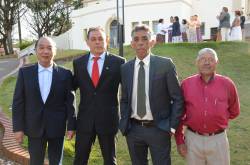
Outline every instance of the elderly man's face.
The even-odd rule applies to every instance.
[[[214,56],[209,53],[206,53],[202,55],[196,62],[196,64],[201,75],[206,76],[211,76],[215,73],[216,69],[216,67],[218,63],[214,57]]]
[[[138,31],[134,33],[134,36],[131,43],[131,47],[135,50],[137,57],[142,60],[144,58],[149,54],[151,46],[152,48],[154,44],[154,41],[149,38],[148,33],[147,31],[141,30],[142,31]]]
[[[36,52],[39,63],[40,64],[45,67],[49,67],[53,62],[53,59],[56,53],[55,51],[57,50],[53,47],[53,46],[50,40],[49,40],[45,38],[41,38],[38,43],[37,45]]]
[[[90,32],[89,37],[87,40],[87,45],[89,46],[90,50],[91,53],[96,56],[100,56],[102,53],[106,51],[107,46],[107,42],[106,38],[105,33],[99,30],[98,31],[94,31]]]

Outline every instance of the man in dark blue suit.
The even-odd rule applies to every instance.
[[[117,98],[118,88],[120,81],[120,67],[125,61],[125,59],[107,52],[107,39],[103,29],[99,27],[94,28],[90,28],[87,35],[87,43],[91,52],[73,61],[75,89],[80,88],[80,102],[77,117],[76,142],[75,149],[76,153],[75,158],[74,165],[87,165],[92,145],[94,142],[97,135],[98,139],[104,160],[104,165],[116,165],[115,144],[115,137],[118,130],[118,125],[119,119],[118,112],[118,100]]]
[[[154,165],[170,165],[171,163],[170,155],[171,143],[171,134],[174,134],[179,122],[183,109],[183,100],[174,64],[170,58],[166,58],[153,55],[150,51],[154,44],[154,42],[151,37],[150,29],[145,25],[139,25],[141,26],[136,26],[132,32],[132,40],[131,45],[136,53],[136,58],[121,66],[122,92],[122,96],[120,104],[121,117],[120,124],[120,130],[126,137],[130,155],[133,165],[147,165],[148,163],[147,157],[149,148],[152,159]]]
[[[12,105],[13,113],[13,129],[17,142],[22,143],[24,134],[28,136],[28,148],[30,156],[30,165],[43,165],[44,163],[45,152],[48,144],[48,156],[50,165],[58,165],[62,158],[63,144],[66,127],[67,124],[67,136],[70,140],[74,136],[75,124],[75,109],[73,104],[74,100],[74,92],[72,86],[73,77],[71,71],[56,65],[53,61],[53,59],[56,53],[56,46],[53,40],[48,37],[42,37],[37,41],[36,48],[36,52],[38,60],[38,63],[26,67],[20,68],[13,99],[13,107]]]

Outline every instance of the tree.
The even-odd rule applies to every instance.
[[[13,25],[15,25],[17,21],[18,12],[21,13],[22,13],[23,9],[19,7],[21,3],[21,1],[17,0],[0,0],[0,31],[1,41],[4,47],[5,53],[6,55],[14,53],[12,43],[12,35]]]
[[[30,26],[34,32],[31,32],[39,38],[45,35],[49,35],[47,36],[53,35],[57,36],[71,28],[71,22],[69,18],[69,14],[71,13],[71,7],[73,0],[53,0],[41,1],[36,0],[34,1],[26,1],[25,3],[29,9],[30,9],[32,14],[28,15],[31,19],[31,21],[28,21],[30,25]]]
[[[83,3],[82,0],[76,0],[72,2],[72,4],[74,8],[74,9],[78,9],[83,7]]]
[[[1,12],[0,14],[0,48],[1,48],[4,42],[3,28],[3,21],[1,16]]]

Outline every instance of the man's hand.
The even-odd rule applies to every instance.
[[[15,132],[14,135],[17,142],[21,144],[23,141],[24,134],[23,131],[17,131],[19,132]]]
[[[169,136],[174,136],[176,131],[174,128],[171,128],[169,134],[171,135]]]
[[[67,136],[67,140],[71,140],[74,136],[75,135],[75,131],[73,131],[69,130],[71,131],[67,131],[67,135],[65,136]]]
[[[187,148],[186,144],[181,144],[177,146],[177,150],[180,155],[185,158],[187,154]]]
[[[174,136],[175,134],[173,132],[169,132],[170,137]]]

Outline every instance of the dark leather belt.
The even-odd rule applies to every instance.
[[[152,127],[156,125],[154,123],[153,120],[139,120],[132,118],[131,117],[131,122],[141,126],[148,127]]]
[[[224,130],[219,130],[215,132],[211,133],[201,133],[192,129],[193,128],[187,127],[187,129],[196,134],[204,136],[213,136],[224,132],[226,130],[222,129]]]

